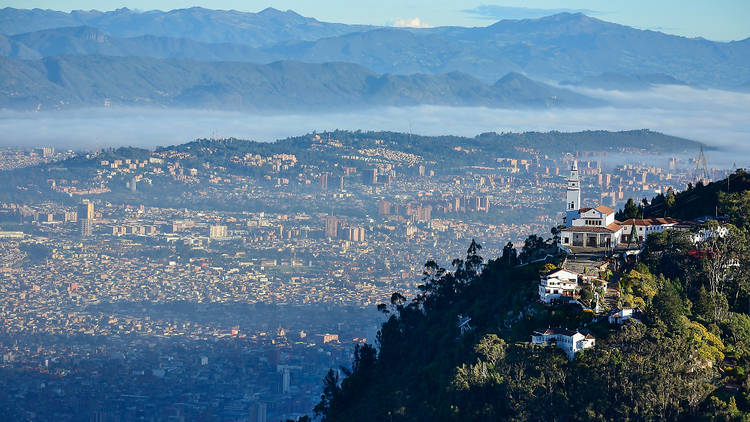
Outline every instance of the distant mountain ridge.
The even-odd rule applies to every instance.
[[[9,8],[0,9],[0,34],[11,35],[63,27],[88,26],[97,28],[117,37],[134,37],[146,35],[177,38],[187,38],[206,43],[233,43],[256,47],[272,45],[281,42],[293,40],[311,40],[374,28],[366,25],[351,25],[321,22],[315,19],[302,16],[291,10],[282,11],[269,7],[257,13],[243,12],[232,10],[214,10],[197,7],[171,10],[166,12],[157,10],[141,12],[125,8],[104,12],[94,10],[88,11],[76,10],[69,13],[51,10],[33,9],[34,10]]]
[[[658,85],[687,85],[686,83],[668,75],[660,74],[644,74],[628,75],[609,72],[600,75],[586,78],[576,81],[562,81],[561,85],[579,86],[589,88],[595,88],[607,90],[614,90],[637,91],[646,90]]]
[[[0,55],[23,59],[35,59],[63,55],[99,55],[129,57],[182,58],[203,61],[240,61],[260,63],[269,62],[270,56],[258,49],[246,45],[225,43],[214,44],[197,41],[187,38],[175,38],[149,35],[145,35],[129,38],[121,38],[110,35],[96,28],[87,26],[48,29],[10,36],[0,36]]]
[[[140,57],[87,56],[58,56],[35,60],[0,58],[0,108],[25,109],[57,109],[79,107],[101,107],[107,102],[113,105],[147,105],[161,107],[192,107],[240,110],[305,110],[365,108],[374,106],[435,105],[505,107],[599,107],[603,102],[574,92],[533,81],[519,74],[509,74],[491,86],[469,75],[456,72],[438,75],[379,75],[359,65],[344,63],[313,64],[285,61],[264,65],[236,62],[201,62],[177,59],[166,60]]]
[[[518,72],[537,79],[557,81],[578,81],[606,74],[639,75],[658,74],[693,85],[734,89],[750,80],[750,39],[732,42],[716,42],[698,38],[689,38],[633,28],[600,20],[578,13],[564,13],[537,19],[503,20],[486,27],[395,28],[325,23],[293,13],[267,9],[259,14],[196,8],[169,11],[136,12],[126,9],[109,12],[61,12],[4,8],[0,10],[0,33],[7,34],[0,41],[0,55],[29,59],[64,54],[94,54],[167,58],[183,58],[205,61],[240,61],[266,63],[282,60],[291,60],[315,63],[338,62],[356,63],[382,74],[442,74],[456,71],[466,73],[490,83],[510,72]],[[81,34],[61,29],[56,36],[54,28],[84,26],[97,29],[110,37],[100,44],[94,43],[85,31]],[[45,29],[45,34],[28,34]]]

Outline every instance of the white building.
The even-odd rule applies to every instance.
[[[649,234],[654,233],[662,232],[668,229],[673,228],[680,222],[668,217],[666,218],[638,219],[629,219],[621,223],[623,231],[622,236],[622,242],[639,244],[643,243]],[[631,238],[631,232],[635,222],[636,232],[635,237]]]
[[[568,298],[577,298],[580,291],[579,280],[580,274],[564,269],[557,269],[540,276],[539,294],[540,300],[545,303],[550,303],[553,299]]]
[[[615,211],[605,206],[599,206],[595,208],[581,208],[580,200],[581,196],[579,173],[577,163],[574,159],[571,166],[570,175],[567,180],[567,187],[565,209],[565,215],[562,221],[566,227],[561,232],[561,244],[568,247],[597,248],[609,248],[614,247],[620,242],[622,235],[622,226],[614,218]]]
[[[548,330],[535,332],[532,336],[532,343],[538,345],[554,345],[564,351],[570,360],[574,359],[575,354],[583,350],[594,347],[595,343],[595,338],[589,334],[584,335],[577,331],[561,329],[546,329]]]
[[[209,230],[209,238],[212,239],[225,239],[227,236],[227,227],[223,225],[210,225]]]
[[[639,321],[640,312],[636,309],[630,308],[623,308],[611,311],[608,317],[608,322],[611,324],[623,325],[627,321],[631,319]]]
[[[566,220],[571,223],[561,231],[561,245],[568,246],[590,248],[609,248],[617,246],[622,239],[623,227],[614,217],[615,211],[605,206],[599,206],[595,208],[581,208],[575,213],[567,213]]]
[[[695,233],[691,235],[692,242],[697,244],[704,242],[714,237],[722,238],[730,232],[726,226],[718,225],[713,228],[704,227],[700,229]]]

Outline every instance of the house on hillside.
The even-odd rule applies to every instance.
[[[622,325],[629,320],[640,321],[642,318],[641,312],[637,309],[631,308],[622,308],[620,309],[615,309],[610,312],[608,316],[608,323],[615,325]]]
[[[595,338],[589,334],[585,335],[577,331],[562,329],[556,329],[548,328],[547,330],[534,332],[532,336],[532,344],[546,346],[553,345],[563,350],[571,361],[574,359],[576,353],[595,346]]]
[[[579,296],[580,290],[579,279],[583,275],[564,269],[555,269],[540,276],[539,292],[540,302],[549,303],[556,299],[567,298],[574,299]]]
[[[654,233],[663,232],[664,230],[676,228],[679,223],[677,220],[667,217],[665,218],[637,219],[629,219],[621,223],[623,232],[622,235],[622,242],[625,243],[642,244],[650,233]],[[634,223],[636,228],[636,234],[631,233]]]

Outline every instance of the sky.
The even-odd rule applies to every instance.
[[[291,9],[303,15],[313,17],[323,21],[380,25],[411,26],[485,26],[503,18],[514,19],[539,17],[563,11],[579,11],[604,20],[644,29],[648,29],[690,37],[701,37],[718,41],[740,40],[750,37],[750,0],[565,0],[510,0],[495,2],[488,0],[356,0],[136,0],[0,0],[0,6],[23,8],[41,8],[68,11],[75,9],[111,10],[122,7],[144,10],[160,9],[165,10],[198,6],[215,9],[231,9],[254,12],[270,7],[284,10]]]

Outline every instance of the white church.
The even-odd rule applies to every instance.
[[[561,244],[568,247],[591,248],[614,248],[621,242],[623,234],[623,227],[621,223],[615,220],[615,211],[605,206],[599,206],[595,208],[580,208],[581,194],[579,171],[577,161],[573,160],[570,171],[570,175],[567,181],[566,208],[565,215],[563,219],[564,228],[561,234]]]

